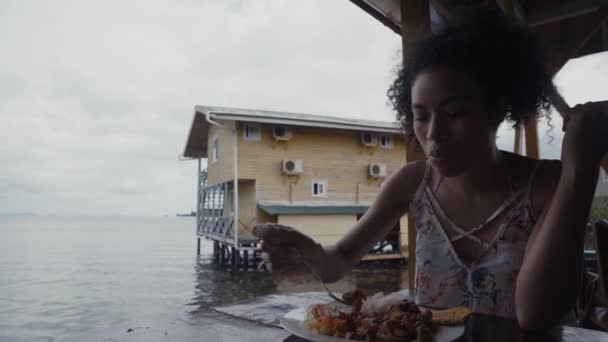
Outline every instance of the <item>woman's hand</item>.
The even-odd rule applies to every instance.
[[[563,140],[562,149],[562,163],[566,172],[580,170],[580,168],[597,170],[601,160],[608,151],[608,101],[601,102],[590,102],[573,107],[564,119],[564,123],[563,130],[566,132]]]
[[[268,223],[256,225],[253,230],[253,234],[262,240],[261,247],[263,252],[262,256],[267,268],[274,273],[286,274],[293,275],[307,271],[302,262],[302,258],[315,267],[320,271],[322,262],[325,258],[326,253],[322,246],[309,237],[290,227],[277,224]]]

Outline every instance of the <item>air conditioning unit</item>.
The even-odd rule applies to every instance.
[[[302,173],[303,171],[303,164],[302,160],[283,160],[282,165],[282,171],[284,174],[291,175],[298,175]]]
[[[284,141],[290,140],[292,137],[292,132],[290,127],[279,125],[275,126],[273,126],[272,131],[272,135],[275,140],[279,140]]]
[[[373,178],[382,178],[386,177],[386,165],[381,163],[371,163],[369,166],[368,171],[368,175]]]
[[[361,134],[361,144],[364,146],[376,146],[377,144],[377,137],[373,134],[369,132],[364,132],[362,133]]]

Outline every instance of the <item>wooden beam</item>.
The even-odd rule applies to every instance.
[[[401,0],[401,29],[403,56],[404,65],[411,55],[415,45],[416,44],[430,34],[430,19],[429,0]],[[408,243],[408,290],[412,296],[415,292],[416,234],[414,215],[409,212],[407,221]],[[413,141],[406,146],[406,163],[418,160],[423,160],[425,157],[421,150],[417,147],[417,142]]]
[[[395,33],[400,34],[401,29],[398,23],[396,23],[372,6],[369,5],[366,1],[362,0],[349,0],[354,4],[359,7],[366,12],[379,21]]]
[[[599,10],[602,6],[606,6],[605,0],[576,0],[572,1],[563,2],[547,9],[533,12],[528,15],[528,22],[531,27],[538,26],[560,21],[595,12]]]

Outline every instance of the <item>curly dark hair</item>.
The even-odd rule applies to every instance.
[[[541,52],[533,35],[528,29],[518,26],[502,16],[487,16],[478,18],[460,26],[448,28],[418,44],[406,64],[401,67],[395,80],[387,92],[388,97],[407,136],[413,136],[413,117],[411,105],[411,90],[416,77],[423,71],[433,67],[445,66],[454,70],[463,71],[487,91],[489,103],[494,104],[503,97],[507,100],[507,111],[498,123],[506,120],[515,125],[547,115],[550,105],[548,95],[553,86],[551,77],[545,69]]]

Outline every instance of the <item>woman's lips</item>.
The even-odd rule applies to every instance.
[[[448,159],[448,154],[444,153],[430,153],[429,156],[429,158],[440,159]]]
[[[444,164],[448,162],[448,155],[446,154],[430,154],[428,158],[433,164]]]

